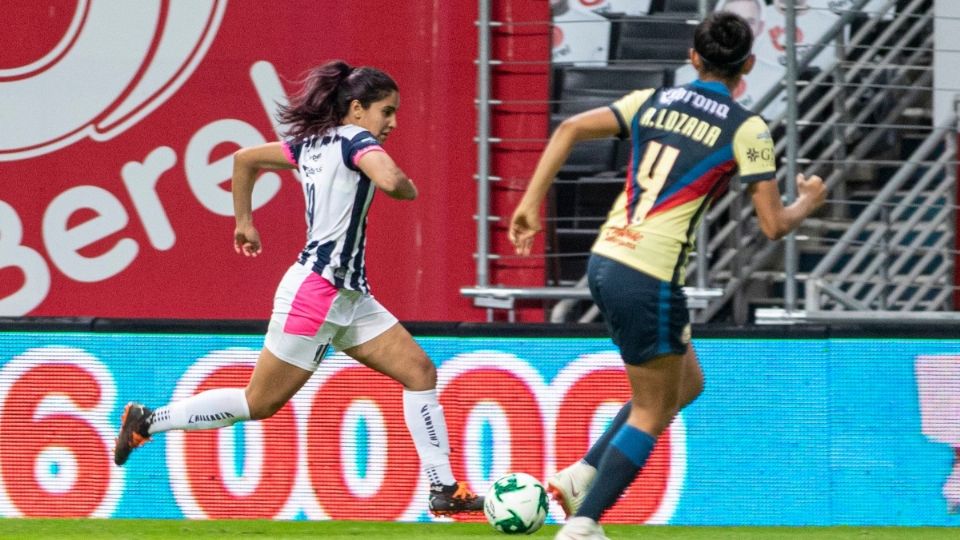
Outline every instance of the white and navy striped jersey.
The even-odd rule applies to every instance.
[[[366,130],[356,125],[341,125],[320,135],[298,140],[287,140],[282,143],[288,159],[298,167],[306,204],[307,242],[297,261],[325,278],[339,288],[369,293],[365,264],[366,225],[367,215],[375,190],[373,183],[357,166],[360,157],[368,152],[383,150],[376,138]]]

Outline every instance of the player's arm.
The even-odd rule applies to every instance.
[[[654,89],[646,89],[632,92],[618,100],[608,107],[602,107],[586,111],[564,120],[554,131],[536,166],[534,173],[520,202],[513,214],[508,234],[510,241],[514,244],[517,254],[524,255],[529,254],[535,234],[540,230],[540,207],[561,166],[567,159],[574,144],[579,141],[617,136],[626,138],[630,136],[628,119],[632,118],[640,108],[654,93]]]
[[[393,198],[403,200],[414,200],[418,194],[417,188],[411,179],[400,169],[389,155],[383,151],[369,151],[360,156],[356,163],[357,167],[380,189]]]
[[[257,146],[242,148],[234,153],[233,160],[232,191],[236,224],[234,239],[235,252],[256,257],[262,250],[259,234],[253,225],[252,210],[252,192],[257,177],[262,169],[291,169],[297,166],[291,162],[282,142],[275,142]]]
[[[816,175],[806,179],[801,173],[796,179],[798,191],[798,198],[788,206],[783,205],[779,188],[775,178],[776,169],[774,144],[767,126],[760,117],[754,116],[746,121],[734,135],[733,148],[742,181],[748,186],[763,234],[772,240],[778,240],[798,227],[800,223],[825,201],[826,190],[822,179]]]
[[[541,229],[539,214],[541,205],[560,168],[567,159],[574,145],[579,141],[616,136],[621,130],[621,121],[609,106],[586,111],[564,120],[553,132],[546,147],[542,153],[531,179],[521,200],[513,214],[509,231],[509,237],[516,249],[516,253],[522,255],[529,254],[534,235]]]
[[[814,175],[807,179],[802,173],[796,176],[798,198],[791,204],[785,207],[782,203],[780,191],[775,178],[750,184],[749,189],[758,218],[761,230],[770,240],[777,240],[788,234],[799,226],[802,222],[806,218],[824,202],[826,194],[826,188],[821,178]]]

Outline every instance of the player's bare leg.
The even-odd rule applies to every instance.
[[[468,489],[466,484],[454,480],[449,460],[450,448],[443,410],[437,398],[436,387],[437,376],[434,364],[402,325],[397,324],[375,338],[362,344],[343,351],[359,362],[399,382],[404,386],[403,403],[405,421],[421,460],[423,468],[431,484],[429,504],[430,510],[437,515],[482,511],[483,499]]]
[[[663,355],[638,365],[626,364],[626,371],[632,390],[630,411],[625,423],[612,437],[600,461],[594,482],[576,513],[557,535],[557,539],[578,538],[605,538],[598,523],[602,514],[612,506],[637,475],[651,452],[656,439],[668,426],[680,408],[681,398],[688,399],[691,394],[684,392],[683,380],[694,366],[693,362],[687,362],[691,352],[689,348],[684,355]],[[696,380],[691,379],[691,393]]]
[[[273,415],[297,392],[313,373],[281,360],[264,347],[259,355],[256,365],[246,388],[221,388],[207,391],[153,410],[138,403],[128,403],[123,411],[120,430],[115,442],[114,460],[117,465],[125,464],[132,450],[148,442],[153,434],[175,429],[193,430],[222,428],[240,421],[265,419]]]
[[[250,419],[259,420],[271,417],[278,411],[299,391],[312,375],[312,372],[301,368],[280,359],[267,349],[263,348],[247,386],[244,391],[250,414]]]
[[[435,389],[437,380],[435,366],[423,350],[402,325],[396,324],[378,336],[360,345],[342,351],[364,365],[388,376],[403,385],[405,389],[412,391],[421,391]]]
[[[573,516],[581,506],[596,475],[596,470],[600,457],[611,439],[628,418],[631,406],[629,401],[613,421],[606,432],[597,440],[584,458],[558,471],[547,480],[547,487],[553,499],[557,501],[568,517]],[[678,411],[691,403],[702,393],[704,385],[703,374],[695,350],[689,344],[683,359],[683,370]]]

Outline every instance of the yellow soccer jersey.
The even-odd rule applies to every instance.
[[[725,190],[731,177],[739,171],[742,182],[747,183],[773,179],[776,170],[773,140],[764,121],[735,102],[726,87],[718,82],[696,81],[681,87],[639,90],[625,96],[610,106],[621,124],[621,138],[631,137],[631,153],[624,190],[616,200],[593,247],[593,252],[615,260],[664,281],[684,284],[687,257],[694,244],[696,227],[711,201]]]

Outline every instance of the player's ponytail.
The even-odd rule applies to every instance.
[[[752,31],[746,20],[732,12],[720,11],[711,14],[698,25],[694,34],[694,49],[703,61],[704,71],[726,78],[731,78],[737,76],[750,56],[753,43]]]
[[[358,100],[364,108],[398,90],[397,85],[390,76],[378,69],[369,67],[354,68],[342,60],[335,60],[312,69],[302,82],[302,91],[291,97],[289,105],[281,106],[277,117],[279,121],[287,126],[286,135],[292,138],[301,138],[317,135],[340,124],[346,114],[353,100]]]

